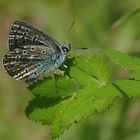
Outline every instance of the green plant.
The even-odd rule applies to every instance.
[[[31,100],[26,109],[26,113],[29,119],[46,124],[51,125],[51,129],[52,137],[54,138],[58,136],[63,133],[65,129],[69,127],[71,124],[79,122],[80,120],[88,118],[89,116],[103,111],[109,108],[113,103],[114,98],[119,96],[120,97],[124,96],[129,97],[136,97],[140,96],[140,74],[139,69],[140,63],[140,59],[131,57],[118,51],[109,50],[105,52],[105,55],[110,57],[113,61],[121,66],[126,69],[133,71],[128,77],[132,80],[127,79],[119,80],[114,80],[116,81],[111,80],[112,75],[109,66],[102,56],[96,54],[96,55],[89,57],[79,56],[75,56],[74,65],[70,67],[69,76],[58,76],[57,80],[50,78],[38,81],[38,82],[28,87],[35,94],[35,98]]]
[[[36,97],[30,101],[26,109],[26,113],[29,119],[37,122],[41,122],[44,124],[50,125],[52,138],[56,138],[57,137],[64,132],[64,130],[74,123],[76,123],[91,116],[106,110],[111,107],[115,98],[118,97],[127,97],[125,98],[140,97],[140,58],[132,57],[126,54],[113,50],[107,50],[103,52],[105,53],[96,54],[87,57],[85,56],[71,54],[71,59],[67,60],[68,69],[63,69],[65,72],[63,76],[57,75],[53,78],[45,78],[30,86],[28,88]],[[106,58],[108,57],[114,62],[119,65],[124,69],[129,71],[128,75],[125,79],[113,80],[112,77],[112,73],[111,66]],[[140,9],[136,9],[136,10],[124,17],[124,20],[121,19],[114,27],[119,26],[133,15],[132,13],[136,13]]]

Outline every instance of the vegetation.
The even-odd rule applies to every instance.
[[[6,1],[1,1],[0,3],[2,23],[6,28],[1,29],[2,35],[0,42],[2,46],[6,46],[5,41],[9,33],[4,34],[4,29],[6,30],[14,20],[20,20],[28,22],[39,27],[55,38],[59,43],[68,42],[72,44],[73,49],[70,54],[71,58],[65,61],[68,68],[59,68],[65,73],[61,75],[55,75],[55,77],[44,77],[39,79],[33,84],[28,86],[28,91],[27,91],[24,83],[15,81],[2,72],[2,75],[5,79],[1,83],[0,89],[3,96],[1,99],[6,99],[1,102],[2,126],[0,126],[0,139],[7,140],[12,138],[15,139],[35,139],[31,134],[28,138],[29,132],[37,133],[38,138],[40,140],[55,138],[63,140],[75,139],[78,140],[90,140],[94,139],[99,140],[119,140],[136,140],[140,139],[140,114],[139,110],[140,82],[140,69],[139,46],[140,30],[139,26],[140,19],[139,14],[140,8],[136,5],[140,5],[138,1],[116,1],[106,0],[105,1],[89,0],[85,1],[81,0],[77,1],[71,0],[49,1],[14,1],[16,2]],[[31,120],[42,123],[44,125],[33,124],[33,122],[27,122],[27,118],[23,118],[24,107],[26,116]],[[69,34],[67,36],[67,32],[74,19],[75,23]],[[50,132],[51,136],[49,137],[46,128],[45,124],[49,125]],[[34,94],[23,94],[19,95],[19,92],[30,92]],[[3,51],[1,57],[5,52],[4,47],[1,47]],[[13,87],[13,91],[8,90],[7,86],[12,89]],[[87,48],[86,50],[78,49],[80,48]],[[46,138],[41,138],[44,134]],[[14,101],[14,105],[12,102],[12,97]],[[29,131],[25,128],[30,128],[30,131]],[[27,98],[31,100],[28,102]],[[39,128],[43,128],[43,130],[38,129]],[[14,131],[12,134],[10,130]],[[8,119],[11,124],[8,123]]]

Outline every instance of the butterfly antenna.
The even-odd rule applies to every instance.
[[[67,40],[67,39],[69,35],[71,30],[75,23],[75,21],[74,19],[71,25],[67,31],[65,40]],[[64,43],[65,45],[65,42]]]
[[[71,30],[75,23],[75,20],[73,20],[71,25],[68,30],[66,35],[66,39],[65,40],[67,39],[69,35]],[[84,50],[89,49],[85,47],[81,47],[83,48],[75,48],[77,49]],[[69,45],[71,45],[70,43]],[[65,42],[64,43],[65,45]],[[73,46],[73,48],[74,48],[74,47]]]
[[[75,23],[75,20],[73,20],[73,21],[67,32],[67,38],[71,30]]]

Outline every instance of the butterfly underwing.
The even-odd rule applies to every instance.
[[[65,45],[61,45],[54,39],[48,35],[40,31],[34,27],[26,23],[19,21],[17,21],[13,23],[9,35],[8,45],[9,43],[9,50],[3,58],[3,63],[4,67],[8,74],[17,80],[20,80],[25,79],[25,81],[29,83],[36,79],[39,75],[46,71],[51,71],[58,68],[62,65],[66,58],[68,53],[70,50],[70,45],[66,46]]]

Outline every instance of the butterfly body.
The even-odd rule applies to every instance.
[[[65,60],[67,56],[67,54],[70,50],[70,46],[60,46],[54,39],[33,27],[33,26],[26,24],[27,23],[16,21],[13,25],[10,32],[9,37],[9,50],[5,56],[4,55],[3,62],[4,66],[9,75],[18,80],[24,79],[27,81],[25,82],[30,82],[37,78],[39,75],[46,71],[50,71],[60,67],[60,65],[62,65]]]

